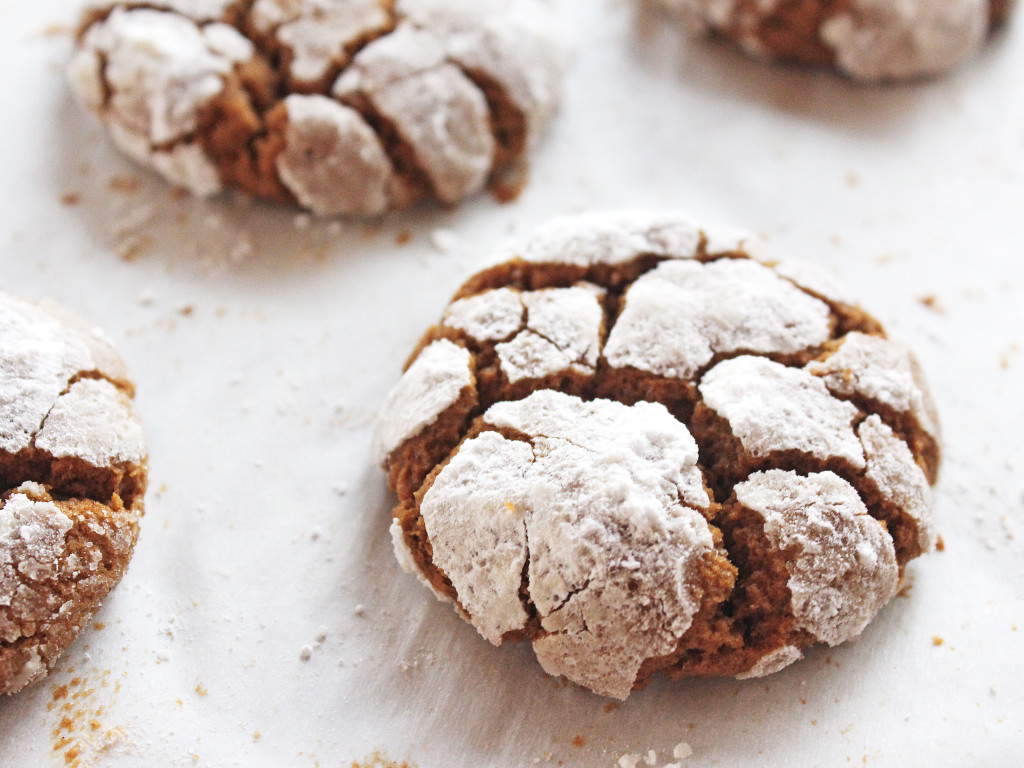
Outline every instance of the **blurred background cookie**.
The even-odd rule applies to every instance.
[[[979,49],[992,31],[1009,16],[1014,0],[911,0],[897,3],[890,0],[773,0],[767,3],[756,0],[658,0],[660,5],[679,15],[696,33],[710,32],[734,41],[749,54],[767,59],[833,67],[857,81],[880,81],[908,79],[937,75],[957,65]]]
[[[524,159],[556,112],[562,86],[566,52],[546,0],[258,0],[246,3],[217,0],[155,0],[144,3],[105,3],[88,11],[81,25],[68,77],[80,102],[102,120],[114,142],[129,155],[196,195],[210,195],[226,188],[300,206],[320,215],[370,216],[430,198],[450,205],[490,184],[514,193]]]
[[[760,676],[785,668],[815,642],[835,645],[858,635],[899,588],[906,563],[936,546],[930,487],[939,466],[938,421],[912,353],[886,338],[880,323],[805,264],[756,260],[742,237],[707,230],[677,216],[627,212],[557,219],[463,284],[438,324],[426,333],[380,415],[376,449],[398,498],[391,530],[397,558],[441,599],[450,601],[491,643],[529,639],[543,668],[605,695],[624,698],[654,674]]]
[[[86,624],[126,570],[137,536],[147,478],[147,451],[133,401],[134,388],[121,357],[99,333],[54,304],[36,304],[4,294],[0,296],[0,592],[0,693],[13,693],[45,675]]]

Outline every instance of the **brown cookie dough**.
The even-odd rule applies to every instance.
[[[0,693],[12,693],[45,676],[124,574],[137,537],[147,477],[147,454],[140,423],[133,404],[134,387],[119,355],[97,331],[54,304],[36,304],[0,293]]]
[[[103,3],[85,14],[69,70],[71,85],[80,102],[101,119],[116,144],[130,156],[199,196],[229,188],[305,208],[319,215],[372,216],[428,198],[450,205],[490,184],[504,184],[521,171],[528,152],[543,133],[559,104],[566,52],[546,0],[147,0]]]
[[[1013,0],[845,0],[661,0],[660,4],[681,17],[695,32],[710,32],[738,43],[745,51],[760,58],[834,67],[856,81],[888,81],[933,76],[956,66],[979,49],[992,30],[1007,19]]]
[[[760,676],[782,669],[814,643],[837,644],[857,635],[898,590],[906,563],[935,546],[930,485],[939,468],[939,439],[936,415],[913,355],[886,337],[879,323],[809,267],[798,262],[771,263],[752,257],[743,237],[705,230],[678,216],[622,212],[557,219],[462,285],[437,325],[428,330],[379,416],[375,450],[398,497],[391,530],[397,558],[441,599],[448,601],[492,643],[528,639],[544,669],[609,696],[624,698],[654,674]]]

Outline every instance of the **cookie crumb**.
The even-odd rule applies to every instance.
[[[576,734],[571,741],[573,747],[580,748],[584,745],[584,737],[580,734]]]
[[[945,309],[940,305],[936,296],[932,294],[929,294],[918,298],[919,303],[926,308],[938,314],[945,314]]]
[[[311,658],[313,650],[312,646],[308,645],[302,646],[299,656],[300,660],[304,662],[309,661]]]
[[[112,191],[124,194],[133,194],[139,191],[141,185],[139,179],[134,177],[129,176],[119,175],[110,178],[108,182],[108,188]]]
[[[945,641],[943,638],[937,635],[932,635],[932,645],[937,647],[943,645]]]
[[[364,616],[365,612],[365,608],[363,604],[357,604],[354,609],[354,614],[359,617]]]

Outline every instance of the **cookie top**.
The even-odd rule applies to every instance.
[[[775,0],[766,3],[753,0],[659,0],[663,6],[680,15],[691,28],[699,32],[711,32],[736,42],[748,53],[763,58],[836,67],[839,71],[857,81],[884,81],[933,76],[956,66],[980,48],[991,30],[1006,20],[1014,0],[909,0],[897,3],[890,0],[843,0],[839,2]]]
[[[0,585],[0,693],[12,693],[45,675],[124,574],[137,536],[147,476],[147,451],[133,401],[134,388],[121,357],[101,334],[55,304],[35,304],[5,294],[0,296]]]
[[[450,205],[492,183],[501,183],[517,171],[557,110],[566,61],[565,48],[546,0],[155,0],[97,4],[85,14],[68,74],[79,101],[100,117],[115,143],[130,156],[197,195],[209,195],[229,187],[274,200],[299,205],[319,215],[372,216],[428,198]]]
[[[528,638],[544,670],[621,699],[655,674],[762,676],[792,663],[812,643],[837,644],[858,634],[897,590],[905,563],[935,546],[930,487],[939,466],[937,417],[911,352],[886,338],[880,324],[807,267],[756,259],[743,235],[710,231],[678,216],[619,211],[557,219],[466,282],[423,339],[379,416],[375,450],[398,497],[391,532],[399,560],[494,643]]]

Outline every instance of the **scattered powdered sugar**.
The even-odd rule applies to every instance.
[[[422,351],[384,403],[377,424],[375,435],[375,453],[381,461],[406,440],[414,436],[440,416],[443,412],[456,403],[464,390],[473,386],[472,359],[468,351],[450,341],[442,339],[431,344]]]
[[[546,634],[534,641],[535,652],[547,672],[566,676],[608,696],[626,697],[643,660],[669,652],[689,626],[699,604],[701,562],[714,546],[707,523],[698,511],[710,504],[696,465],[697,447],[688,431],[661,406],[643,402],[630,407],[610,401],[585,402],[569,395],[543,389],[521,401],[497,403],[484,414],[485,422],[499,429],[512,429],[532,437],[529,442],[509,439],[496,432],[486,432],[465,443],[438,476],[420,505],[437,564],[449,576],[474,626],[495,644],[504,633],[524,626],[527,616],[519,595],[526,558],[529,592]]]
[[[798,451],[820,459],[839,458],[858,468],[865,466],[863,449],[852,427],[858,412],[852,404],[834,398],[819,379],[800,369],[794,369],[764,358],[743,356],[720,362],[702,378],[699,389],[706,405],[727,421],[746,451],[759,458],[781,451]]]
[[[613,367],[631,367],[664,376],[689,380],[717,354],[740,350],[765,353],[793,353],[825,342],[831,334],[831,318],[828,306],[792,285],[767,267],[748,259],[722,259],[708,263],[692,261],[666,261],[642,276],[626,291],[624,308],[611,332],[603,354]]]
[[[899,576],[893,542],[883,525],[871,517],[855,489],[832,472],[814,473],[805,477],[790,471],[770,470],[753,474],[734,488],[738,503],[764,517],[764,533],[772,546],[781,552],[785,550],[792,611],[798,625],[823,642],[835,645],[858,635],[882,606],[894,596],[898,587]]]

